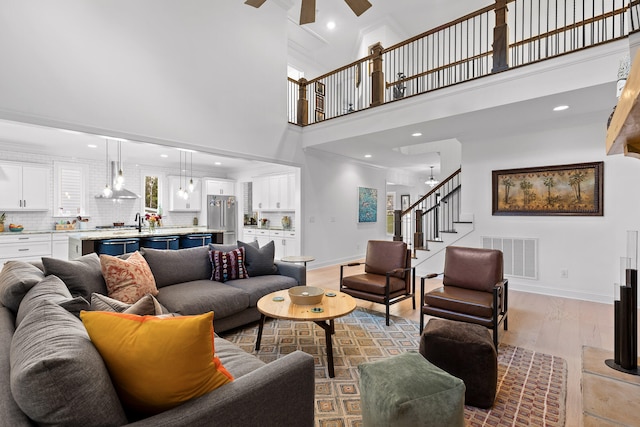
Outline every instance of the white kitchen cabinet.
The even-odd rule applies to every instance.
[[[252,198],[254,210],[291,210],[295,209],[295,176],[292,172],[291,174],[281,174],[256,177],[253,178],[252,190],[253,196]]]
[[[258,241],[260,249],[271,241],[270,233],[268,229],[256,229],[256,240]]]
[[[220,180],[206,179],[204,182],[206,192],[205,195],[235,195],[235,183],[232,181]]]
[[[52,244],[51,257],[59,259],[68,260],[69,252],[69,239],[67,233],[52,233],[51,236]]]
[[[13,260],[28,261],[39,261],[43,256],[50,257],[52,252],[51,245],[51,233],[35,234],[10,233],[10,235],[0,236],[0,267],[7,261]]]
[[[169,186],[169,211],[186,212],[197,212],[201,211],[202,206],[201,183],[199,179],[194,178],[194,192],[189,193],[189,197],[185,199],[178,195],[178,192],[181,187],[184,191],[188,187],[189,179],[191,178],[184,179],[177,176],[168,176]]]
[[[243,234],[243,241],[246,243],[252,242],[256,240],[256,230],[252,228],[245,228]]]
[[[270,194],[269,177],[263,176],[265,177],[254,177],[252,183],[252,206],[254,210],[266,209],[270,209],[269,198]]]
[[[2,196],[0,199],[0,210],[9,211],[25,211],[50,210],[48,196],[49,190],[50,168],[16,163],[0,163],[0,193]]]

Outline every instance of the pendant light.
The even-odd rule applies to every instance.
[[[118,173],[116,179],[115,188],[120,191],[123,187],[124,183],[124,179],[122,166],[121,147],[121,142],[122,141],[118,140]]]
[[[184,198],[184,191],[182,185],[182,152],[183,151],[179,150],[180,155],[180,159],[179,164],[180,169],[179,186],[180,186],[178,191],[177,193],[180,198]]]
[[[440,182],[434,178],[433,174],[433,170],[434,166],[430,166],[431,170],[431,174],[430,178],[426,181],[425,180],[425,184],[429,185],[432,188],[437,184]]]
[[[195,188],[193,180],[193,152],[191,152],[190,155],[190,179],[188,187],[190,193],[194,193],[193,192]]]
[[[109,178],[109,141],[107,138],[105,141],[105,159],[106,179],[106,183],[105,187],[102,192],[103,196],[106,198],[110,198],[113,194],[113,192],[110,185]]]

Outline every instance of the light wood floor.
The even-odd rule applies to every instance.
[[[568,362],[568,388],[566,404],[567,410],[566,427],[582,426],[581,359],[582,347],[586,345],[613,351],[613,309],[612,305],[520,292],[509,290],[509,302],[508,331],[500,331],[500,342],[562,357]],[[339,266],[331,266],[307,271],[307,285],[339,290]],[[413,310],[410,299],[391,306],[391,314],[419,322],[419,309]],[[358,306],[383,312],[385,309],[383,305],[358,300]],[[427,290],[440,286],[439,280],[428,280]],[[356,274],[359,267],[350,267],[347,274]],[[417,306],[419,306],[419,280],[417,280]]]

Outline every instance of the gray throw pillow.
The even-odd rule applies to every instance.
[[[70,299],[66,299],[57,303],[62,307],[79,319],[80,312],[84,310],[90,310],[90,305],[88,301],[82,297],[78,296]]]
[[[245,263],[247,271],[250,277],[275,274],[277,273],[277,268],[274,263],[275,245],[273,241],[271,241],[262,247],[258,249],[252,244],[238,241],[238,245],[245,248]]]
[[[102,274],[99,256],[95,253],[91,253],[83,256],[75,260],[68,261],[59,259],[43,257],[42,260],[46,275],[54,275],[60,278],[67,286],[73,297],[77,296],[81,296],[88,301],[91,297],[92,292],[98,293],[107,294],[107,288]]]
[[[11,310],[14,314],[17,313],[20,303],[26,294],[33,286],[41,281],[44,277],[44,273],[39,269],[30,263],[19,261],[7,261],[0,272],[0,303]]]
[[[100,294],[93,294],[91,298],[90,311],[105,311],[116,312],[140,315],[154,315],[169,314],[151,294],[147,294],[133,304],[128,304]]]
[[[247,245],[251,245],[258,249],[259,245],[257,241],[253,241],[245,243],[243,242],[237,241],[237,244],[209,244],[209,249],[211,250],[224,252],[226,253],[238,248],[241,243]]]
[[[128,422],[101,356],[90,341],[88,334],[81,321],[54,302],[44,300],[31,310],[17,329],[11,342],[10,357],[11,371],[10,378],[12,394],[17,404],[25,414],[39,425],[78,426],[109,426],[124,425]]]
[[[165,250],[145,248],[141,248],[140,252],[144,257],[150,268],[156,282],[156,287],[159,288],[175,284],[180,283],[198,280],[206,280],[211,277],[212,271],[208,253],[209,249],[206,245],[200,247],[188,248],[176,250]]]

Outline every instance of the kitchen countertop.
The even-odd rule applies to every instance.
[[[148,227],[143,227],[142,232],[138,232],[135,228],[88,229],[84,230],[75,229],[73,230],[30,230],[26,229],[20,232],[15,232],[5,231],[0,233],[0,236],[9,236],[45,234],[69,234],[69,237],[82,240],[100,240],[112,238],[122,238],[145,237],[177,235],[183,235],[195,233],[223,233],[225,230],[211,229],[204,227],[171,227],[156,227],[155,231],[150,231]]]
[[[244,229],[262,230],[266,230],[283,231],[295,232],[295,229],[293,228],[284,229],[282,226],[274,226],[260,227],[256,225],[243,225]]]

